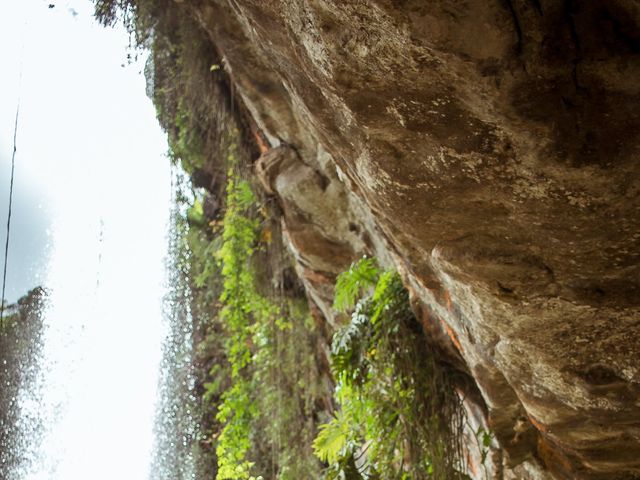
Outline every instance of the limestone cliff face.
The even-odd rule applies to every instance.
[[[473,429],[481,425],[495,433],[488,473],[494,478],[531,478],[640,479],[640,169],[638,165],[640,138],[640,4],[632,0],[433,0],[205,0],[193,3],[193,11],[224,57],[224,66],[264,142],[265,152],[256,167],[266,189],[283,204],[283,227],[308,294],[330,326],[335,322],[330,307],[335,275],[364,253],[375,255],[386,265],[398,268],[411,292],[415,309],[443,356],[474,379],[465,396]],[[483,471],[472,462],[469,474],[484,479]]]

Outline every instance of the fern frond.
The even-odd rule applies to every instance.
[[[362,296],[362,292],[367,289],[373,287],[376,283],[380,274],[376,261],[372,258],[364,257],[357,262],[353,263],[349,269],[338,276],[335,289],[334,307],[337,311],[344,312],[354,307],[358,299]]]

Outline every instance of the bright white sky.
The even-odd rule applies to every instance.
[[[25,473],[24,480],[147,479],[152,438],[153,420],[162,334],[161,301],[164,276],[163,264],[171,189],[165,137],[157,124],[151,102],[145,95],[143,63],[125,66],[128,37],[121,29],[104,29],[92,19],[92,4],[87,0],[1,0],[0,7],[0,230],[3,260],[14,115],[20,89],[21,102],[8,283],[9,300],[14,300],[39,283],[51,289],[51,306],[47,315],[46,364],[50,367],[45,376],[44,397],[36,399],[32,407],[39,414],[50,415],[49,432],[34,468]],[[21,62],[24,70],[19,83]]]

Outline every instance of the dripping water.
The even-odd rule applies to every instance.
[[[164,339],[158,402],[155,425],[154,450],[150,480],[196,480],[196,451],[198,443],[197,402],[195,394],[196,380],[194,369],[194,334],[191,304],[193,300],[190,282],[190,253],[186,240],[188,226],[182,200],[187,182],[186,176],[174,169],[173,176],[173,194],[168,241],[168,252],[166,265],[167,279],[166,295],[164,299],[164,319],[168,333]]]

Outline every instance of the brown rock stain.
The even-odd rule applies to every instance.
[[[544,465],[550,470],[556,473],[559,478],[567,479],[576,477],[567,476],[574,468],[573,462],[564,454],[562,449],[542,435],[538,437],[537,449],[537,453]]]
[[[438,318],[441,324],[447,333],[449,337],[460,353],[462,353],[463,352],[463,348],[455,333],[451,327],[441,318]]]
[[[530,414],[527,414],[527,416],[532,425],[540,432],[542,433],[546,433],[548,432],[548,428],[534,417]]]

